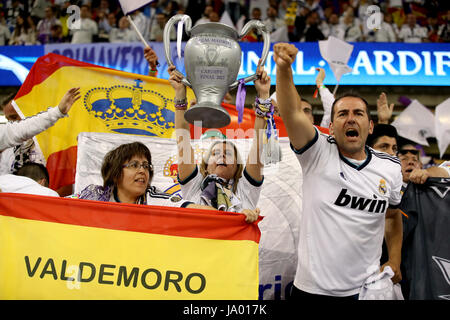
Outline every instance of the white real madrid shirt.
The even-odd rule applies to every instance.
[[[260,195],[263,181],[255,181],[247,172],[245,168],[242,177],[239,179],[236,192],[232,195],[236,197],[237,204],[232,208],[234,212],[240,212],[244,209],[250,209],[254,210],[256,208]],[[201,188],[201,184],[204,178],[200,172],[197,166],[191,174],[191,175],[184,180],[179,180],[181,191],[183,198],[196,204],[207,205],[202,202],[201,196],[202,192]]]
[[[400,204],[401,198],[400,191],[402,183],[401,167],[398,159],[366,147],[367,158],[361,165],[357,166],[346,159],[340,154],[335,139],[316,130],[315,138],[302,149],[294,151],[303,169],[303,213],[299,231],[298,263],[294,283],[297,288],[310,293],[334,296],[350,296],[358,293],[368,274],[369,267],[373,265],[379,266],[385,223],[385,215],[388,205],[392,208]]]

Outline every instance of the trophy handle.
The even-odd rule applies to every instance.
[[[179,21],[183,21],[185,26],[185,31],[188,36],[190,36],[191,29],[192,25],[192,19],[187,15],[181,14],[177,14],[169,19],[164,28],[163,36],[164,50],[166,60],[169,66],[174,64],[170,52],[170,32],[172,27]],[[184,75],[181,81],[184,85],[191,87],[191,85]],[[181,74],[177,69],[176,72]]]
[[[240,41],[251,29],[256,29],[262,33],[264,42],[264,45],[261,57],[261,65],[265,64],[269,52],[270,46],[270,34],[267,29],[264,23],[258,20],[251,20],[246,24],[244,25],[239,36]],[[243,79],[245,83],[253,81],[257,79],[256,72],[254,75],[248,76]],[[239,84],[239,80],[237,80],[230,85],[230,90],[236,88]]]

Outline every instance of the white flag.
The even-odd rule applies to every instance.
[[[271,43],[282,42],[289,42],[288,34],[286,25],[277,29],[273,32],[270,35],[270,41]]]
[[[126,15],[130,12],[134,11],[150,3],[156,1],[154,0],[119,0],[120,4],[125,15]]]
[[[347,64],[353,50],[354,46],[344,41],[332,36],[330,36],[327,40],[319,41],[319,48],[322,58],[328,62],[338,83],[343,75],[352,71],[352,69]]]
[[[399,135],[403,137],[419,144],[429,146],[426,138],[435,137],[435,118],[432,112],[417,100],[413,100],[409,106],[397,117],[392,124],[397,130]]]
[[[435,132],[441,159],[450,143],[450,98],[447,99],[435,108]]]

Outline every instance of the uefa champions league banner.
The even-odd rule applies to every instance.
[[[297,261],[297,246],[301,204],[302,199],[299,193],[302,182],[301,167],[290,148],[288,138],[282,137],[280,143],[283,160],[276,165],[264,168],[264,181],[260,198],[257,206],[261,209],[261,215],[265,217],[258,225],[261,231],[261,237],[259,245],[259,299],[270,300],[276,300],[285,299],[289,294],[294,278]],[[180,194],[180,187],[177,181],[177,154],[176,141],[172,139],[119,134],[83,132],[78,137],[78,146],[77,165],[74,192],[78,192],[90,184],[103,184],[100,172],[101,165],[106,152],[122,144],[137,141],[144,143],[150,149],[155,173],[151,184],[162,190],[172,194]],[[202,154],[209,146],[211,139],[193,140],[192,144],[197,162],[201,159]],[[233,139],[241,154],[242,159],[246,159],[253,139]]]
[[[340,85],[408,85],[447,86],[450,73],[450,45],[446,43],[422,43],[418,44],[400,43],[369,43],[359,42],[351,44],[355,46],[347,65],[353,70],[341,78]],[[81,61],[139,74],[148,74],[148,65],[143,55],[143,43],[100,43],[75,45],[68,43],[39,46],[0,46],[0,86],[17,86],[21,85],[33,63],[41,56],[49,53],[55,53]],[[294,83],[298,85],[315,85],[316,67],[323,67],[327,74],[324,85],[335,85],[336,81],[328,64],[321,56],[318,43],[294,43],[299,50],[296,60],[293,65]],[[242,51],[241,66],[238,77],[242,78],[255,73],[256,67],[263,48],[263,43],[240,43]],[[150,46],[154,49],[159,57],[158,78],[169,79],[162,42],[149,42]],[[178,69],[184,73],[184,60],[177,57],[176,42],[171,42],[171,48],[172,58]],[[272,83],[275,84],[275,65],[273,59],[273,52],[271,49],[266,64],[266,69],[272,78]],[[181,54],[183,58],[185,43],[181,43]]]

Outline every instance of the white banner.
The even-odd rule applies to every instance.
[[[291,149],[287,138],[281,138],[282,161],[275,166],[264,169],[264,181],[258,206],[264,219],[259,225],[261,232],[261,239],[259,249],[259,267],[260,299],[268,300],[273,299],[285,299],[294,279],[297,260],[297,246],[301,207],[301,196],[299,191],[302,183],[301,167]],[[103,157],[110,150],[122,144],[139,141],[148,146],[151,152],[154,169],[154,177],[151,183],[160,189],[170,193],[179,193],[179,186],[176,180],[177,167],[176,146],[175,140],[122,134],[96,133],[81,133],[78,137],[78,150],[77,167],[75,181],[75,192],[79,192],[89,184],[103,184],[100,172]],[[252,139],[235,139],[234,141],[241,153],[242,159],[246,159],[252,143]],[[207,149],[211,140],[193,140],[196,159],[200,159],[203,150]]]
[[[125,15],[138,9],[150,3],[156,1],[154,0],[119,0],[119,2]]]

